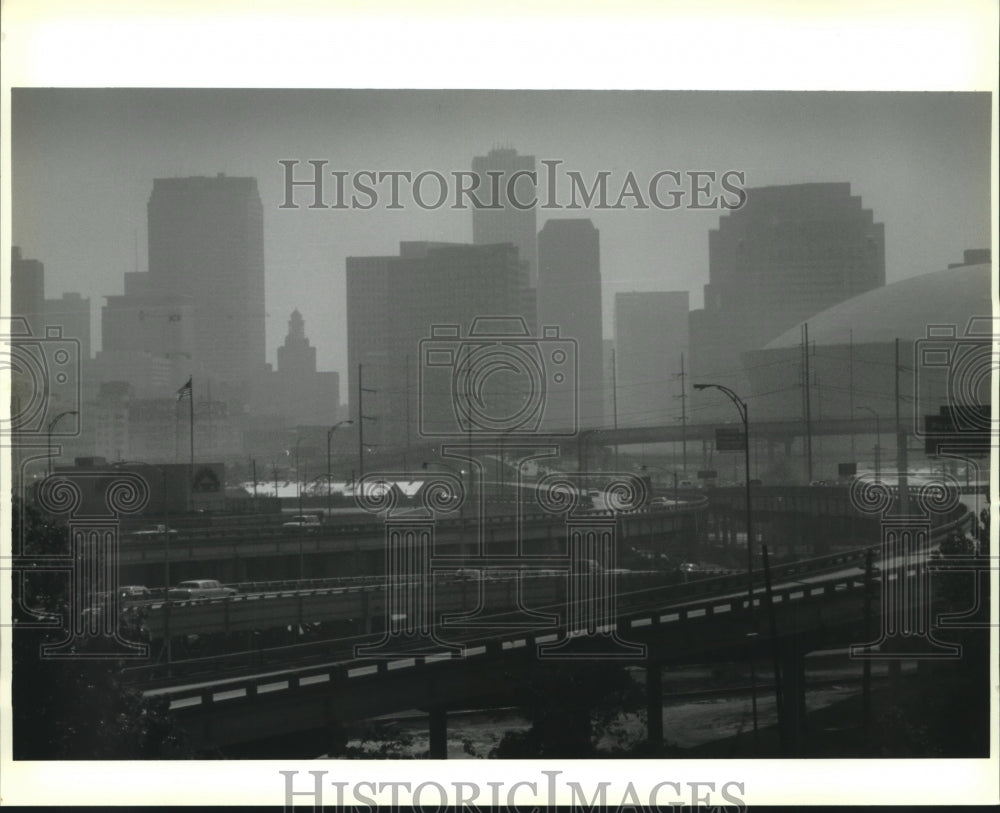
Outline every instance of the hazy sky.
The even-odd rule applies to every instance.
[[[300,308],[321,369],[346,370],[345,256],[396,253],[400,240],[472,241],[472,211],[375,208],[371,211],[283,209],[283,159],[328,160],[327,170],[469,171],[472,158],[502,144],[540,159],[555,159],[587,178],[607,169],[615,196],[629,170],[643,183],[660,170],[743,171],[746,187],[813,181],[846,182],[885,227],[887,282],[935,270],[961,258],[962,249],[989,246],[989,98],[987,94],[901,93],[590,91],[475,91],[15,89],[12,104],[13,244],[45,264],[47,297],[75,290],[92,299],[95,350],[99,345],[100,308],[106,295],[121,293],[123,272],[146,269],[146,206],[155,177],[226,174],[257,177],[264,209],[268,361],[284,338],[291,309]],[[708,276],[708,232],[717,226],[723,210],[626,211],[538,211],[539,229],[548,217],[590,217],[600,230],[605,336],[612,336],[612,298],[620,290],[689,290],[697,308]]]

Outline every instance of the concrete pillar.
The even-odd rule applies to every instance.
[[[447,759],[447,734],[446,711],[443,707],[435,707],[430,710],[429,717],[429,743],[430,759]]]
[[[781,643],[780,659],[784,737],[788,750],[787,756],[797,757],[802,755],[805,726],[805,653],[796,639],[788,639]]]
[[[662,677],[662,665],[647,660],[646,667],[647,733],[647,738],[650,745],[659,748],[663,743],[663,725],[662,718],[663,714]]]

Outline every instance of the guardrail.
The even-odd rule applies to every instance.
[[[222,541],[232,539],[272,538],[285,536],[296,537],[303,535],[300,528],[284,528],[279,524],[269,522],[264,525],[230,526],[215,528],[183,529],[175,528],[176,534],[170,534],[170,543],[186,543],[200,541]],[[680,506],[648,507],[631,511],[591,510],[586,512],[586,516],[597,517],[619,516],[623,518],[639,516],[665,516],[702,511],[708,504],[708,497],[701,497],[696,500],[689,501]],[[304,535],[315,537],[350,537],[369,533],[383,525],[378,516],[371,516],[366,520],[347,523],[330,523],[304,529]],[[436,521],[438,529],[444,531],[455,529],[461,530],[480,527],[480,523],[487,527],[513,525],[517,520],[515,514],[480,518],[443,518]],[[552,524],[561,524],[565,521],[561,515],[543,512],[521,515],[523,525]],[[151,533],[140,539],[135,538],[137,531],[125,532],[123,541],[126,545],[162,542],[162,534]]]
[[[171,612],[187,607],[205,621],[218,616],[228,632],[231,627],[251,631],[255,628],[244,615],[243,608],[250,609],[252,601],[254,613],[262,607],[260,603],[275,600],[283,606],[274,605],[269,629],[293,626],[309,627],[319,623],[347,620],[361,612],[384,612],[384,577],[352,587],[298,588],[289,590],[277,589],[267,595],[240,595],[224,599],[170,602]],[[619,594],[623,614],[633,612],[635,603],[651,601],[664,608],[711,594],[744,592],[747,584],[746,573],[738,573],[711,578],[641,587],[641,582],[648,582],[663,574],[638,572],[617,575],[618,585],[627,589]],[[815,576],[830,570],[838,570],[853,564],[861,571],[869,551],[877,552],[877,548],[871,546],[771,567],[772,582],[777,583],[797,577]],[[249,657],[259,663],[262,657],[259,651],[251,654],[244,652],[174,662],[172,669],[177,673],[188,673],[211,663],[213,670],[232,664],[244,664]],[[932,531],[932,540],[961,527],[975,518],[970,512]],[[144,673],[154,676],[165,669],[156,665],[129,669],[135,678]],[[556,600],[555,587],[544,585],[531,598]],[[763,588],[762,578],[756,577],[755,604],[759,604]],[[343,614],[339,618],[317,617],[312,612],[328,613],[336,608]],[[147,610],[163,612],[164,602],[145,605]],[[329,650],[330,641],[302,645]],[[463,595],[461,607],[444,607],[443,610],[467,609]],[[559,603],[538,610],[563,608]],[[745,603],[746,596],[728,600]],[[280,646],[277,651],[290,654],[291,650]],[[545,576],[553,585],[558,577]],[[508,585],[507,598],[513,595]],[[663,591],[669,591],[669,597],[663,597]],[[204,627],[201,620],[195,629]],[[841,578],[858,578],[853,575]]]
[[[573,632],[564,625],[552,633],[509,633],[485,636],[464,641],[462,657],[456,657],[446,652],[368,661],[351,659],[331,664],[296,668],[294,674],[227,679],[223,687],[191,687],[172,690],[168,688],[157,691],[168,696],[171,710],[193,709],[251,700],[263,695],[297,690],[320,684],[332,686],[368,677],[381,677],[400,670],[416,670],[445,662],[466,662],[484,655],[498,659],[511,652],[533,653],[537,645],[557,642]],[[745,599],[741,597],[709,600],[673,609],[635,611],[619,618],[615,626],[620,636],[627,640],[631,631],[646,627],[679,629],[692,624],[700,624],[716,616],[737,613],[744,609]],[[811,585],[779,587],[772,592],[775,605],[783,607],[858,591],[865,587],[861,574],[834,577],[827,581]],[[691,632],[684,632],[684,640],[698,640]],[[738,634],[741,647],[746,645],[743,631]],[[759,607],[765,598],[761,596],[753,602]]]

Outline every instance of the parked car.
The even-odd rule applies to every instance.
[[[314,515],[294,515],[290,520],[283,523],[281,527],[287,531],[303,530],[308,533],[314,532],[320,528],[321,524],[319,518]]]
[[[234,588],[224,587],[218,580],[206,579],[183,581],[168,591],[168,599],[173,600],[188,600],[226,598],[234,595],[238,592]]]

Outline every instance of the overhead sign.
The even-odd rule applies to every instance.
[[[698,470],[697,475],[698,479],[717,479],[717,470]]]
[[[717,428],[715,433],[716,435],[716,451],[743,451],[746,447],[744,435],[743,431],[739,429],[725,428]]]

